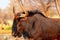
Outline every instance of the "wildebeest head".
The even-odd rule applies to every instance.
[[[13,21],[13,25],[12,25],[12,34],[15,37],[17,36],[20,37],[22,34],[28,35],[26,33],[24,30],[25,29],[25,26],[27,22],[26,22],[26,20],[23,19],[26,19],[24,17],[20,17],[21,15],[20,13],[17,13]],[[22,12],[24,14],[24,12]],[[19,16],[17,17],[17,16]],[[24,32],[23,31],[24,31]]]
[[[12,34],[14,37],[19,36],[21,36],[21,34],[17,29],[20,24],[20,20],[23,19],[19,16],[22,14],[18,13],[14,16],[14,18],[12,28]],[[18,16],[18,17],[17,18],[17,16]]]

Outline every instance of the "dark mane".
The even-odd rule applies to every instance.
[[[34,10],[36,11],[28,11],[28,15],[29,14],[28,16],[32,16],[35,14],[39,14],[44,17],[47,18],[43,13],[38,11],[39,10]]]
[[[43,13],[39,12],[37,13],[46,18],[47,18]]]
[[[12,34],[15,38],[17,35],[17,20],[15,19],[13,21],[12,30]]]
[[[16,37],[17,36],[21,36],[19,32],[17,30],[17,25],[19,21],[21,18],[16,18],[18,19],[14,18],[12,28],[12,36]],[[18,12],[17,16],[21,16],[20,15]],[[18,14],[19,14],[19,15],[18,15]]]

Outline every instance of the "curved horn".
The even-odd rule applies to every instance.
[[[25,17],[28,16],[28,13],[25,9],[20,2],[20,0],[18,0],[19,5],[25,13]]]

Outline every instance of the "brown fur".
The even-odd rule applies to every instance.
[[[52,18],[46,18],[40,15],[40,14],[36,14],[32,16],[28,16],[27,19],[28,20],[20,20],[18,23],[19,26],[17,26],[18,32],[22,33],[22,35],[25,30],[28,34],[29,36],[29,38],[33,38],[35,40],[54,40],[55,39],[59,40],[60,34],[60,20],[50,19]],[[19,25],[19,23],[20,23],[20,24]],[[24,25],[23,26],[23,24],[24,24]],[[23,30],[24,30],[24,31],[23,32]],[[57,38],[58,38],[59,39],[57,39]]]

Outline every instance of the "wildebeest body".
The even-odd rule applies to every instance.
[[[34,14],[33,16],[28,16],[26,21],[22,21],[22,22],[21,21],[18,21],[21,22],[22,24],[25,24],[25,25],[22,25],[18,27],[18,28],[20,27],[20,28],[23,28],[24,27],[25,29],[23,30],[23,32],[25,31],[29,35],[27,37],[29,36],[30,38],[33,38],[34,40],[53,40],[59,36],[60,36],[60,24],[59,23],[60,23],[60,21],[59,20],[55,20],[55,19],[47,18],[39,14]],[[18,30],[19,32],[22,32]],[[24,26],[22,27],[22,26]],[[23,22],[23,23],[22,22]],[[23,33],[22,34],[23,34]],[[25,33],[24,34],[25,34]]]
[[[27,25],[25,30],[27,31],[29,35],[32,35],[30,36],[34,38],[34,40],[37,40],[38,37],[41,38],[45,39],[46,37],[46,40],[51,40],[55,38],[59,35],[60,35],[60,24],[55,21],[53,20],[55,19],[45,18],[42,16],[38,14],[33,15],[35,16],[29,17],[27,19],[27,24],[25,25]],[[34,27],[33,25],[34,22]]]

